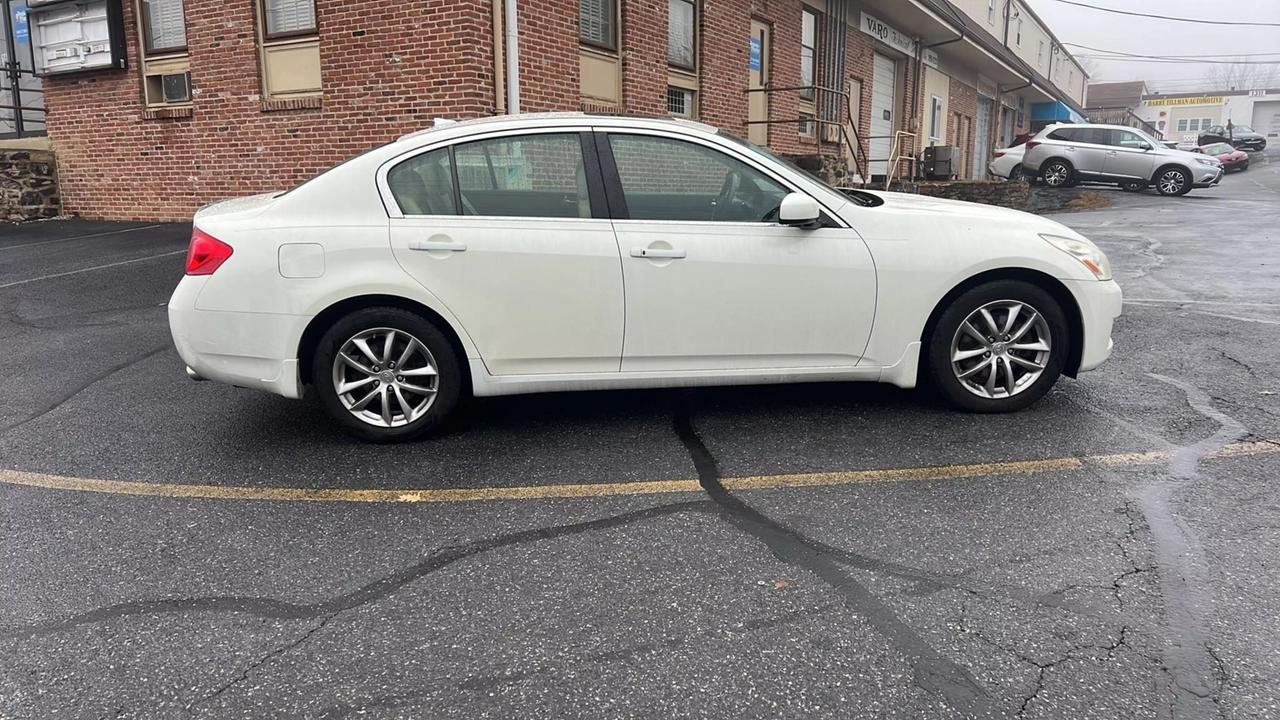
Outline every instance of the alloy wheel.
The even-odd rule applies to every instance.
[[[1046,171],[1044,175],[1044,180],[1046,184],[1052,187],[1059,187],[1066,184],[1070,176],[1070,172],[1066,166],[1060,163],[1053,163]]]
[[[984,305],[973,312],[960,324],[951,343],[951,366],[956,378],[968,392],[987,399],[1014,397],[1030,387],[1041,377],[1048,366],[1052,351],[1052,337],[1046,318],[1028,303],[1012,300],[999,300]]]
[[[381,327],[361,331],[344,342],[334,360],[332,374],[333,387],[340,402],[353,416],[370,425],[386,428],[405,426],[417,420],[430,409],[437,395],[439,376],[435,359],[424,343],[409,333],[391,328]]]
[[[1163,194],[1170,195],[1177,194],[1182,191],[1185,186],[1186,180],[1183,173],[1178,170],[1169,170],[1162,174],[1159,183],[1160,190]]]

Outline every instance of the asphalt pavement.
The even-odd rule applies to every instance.
[[[858,384],[546,395],[476,400],[444,435],[394,448],[361,444],[334,430],[318,405],[187,379],[169,338],[163,307],[180,274],[190,226],[54,221],[0,229],[0,718],[835,717],[1280,718],[1280,491],[1280,150],[1214,188],[1175,199],[1110,191],[1114,208],[1056,216],[1106,249],[1127,297],[1112,360],[1014,416],[960,415],[915,392]]]

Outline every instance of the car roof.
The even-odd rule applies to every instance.
[[[1055,123],[1046,127],[1045,130],[1049,130],[1066,127],[1067,128],[1094,128],[1109,129],[1132,130],[1140,130],[1140,129],[1125,125],[1106,124],[1094,123]]]
[[[400,136],[396,143],[416,142],[431,138],[438,133],[451,130],[450,135],[464,135],[483,131],[581,125],[585,123],[605,125],[614,127],[659,128],[693,130],[711,134],[717,133],[718,129],[713,126],[696,121],[674,118],[659,118],[577,112],[544,112],[491,116],[454,121],[442,118],[437,119],[434,126]]]

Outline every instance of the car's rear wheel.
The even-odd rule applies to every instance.
[[[969,290],[956,299],[943,311],[928,340],[928,369],[933,384],[950,403],[964,410],[982,413],[1010,412],[1025,408],[1043,397],[1058,379],[1066,360],[1070,338],[1063,309],[1048,292],[1028,282],[1002,279]]]
[[[1041,171],[1041,176],[1045,185],[1055,188],[1067,187],[1075,183],[1075,170],[1069,161],[1054,159],[1045,164]]]
[[[1190,173],[1184,169],[1175,167],[1161,169],[1157,177],[1156,186],[1159,193],[1166,196],[1178,196],[1187,194],[1192,189],[1192,179]]]
[[[1021,165],[1017,165],[1011,169],[1007,179],[1011,182],[1023,182],[1027,181],[1027,177]]]
[[[1140,181],[1128,181],[1120,183],[1121,189],[1128,192],[1140,192],[1146,188],[1147,184]]]
[[[348,431],[361,438],[377,442],[396,442],[420,437],[441,425],[456,407],[461,393],[461,369],[450,342],[438,328],[420,316],[400,308],[376,307],[356,311],[335,322],[320,339],[312,364],[312,383],[327,412]]]

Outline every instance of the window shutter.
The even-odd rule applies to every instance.
[[[316,22],[314,0],[265,0],[265,21],[266,31],[268,35],[290,34],[316,31]]]
[[[614,47],[614,23],[613,0],[580,0],[580,38],[585,41],[610,47]]]
[[[183,0],[145,0],[147,27],[150,32],[149,43],[151,49],[157,51],[186,47],[185,22]]]

